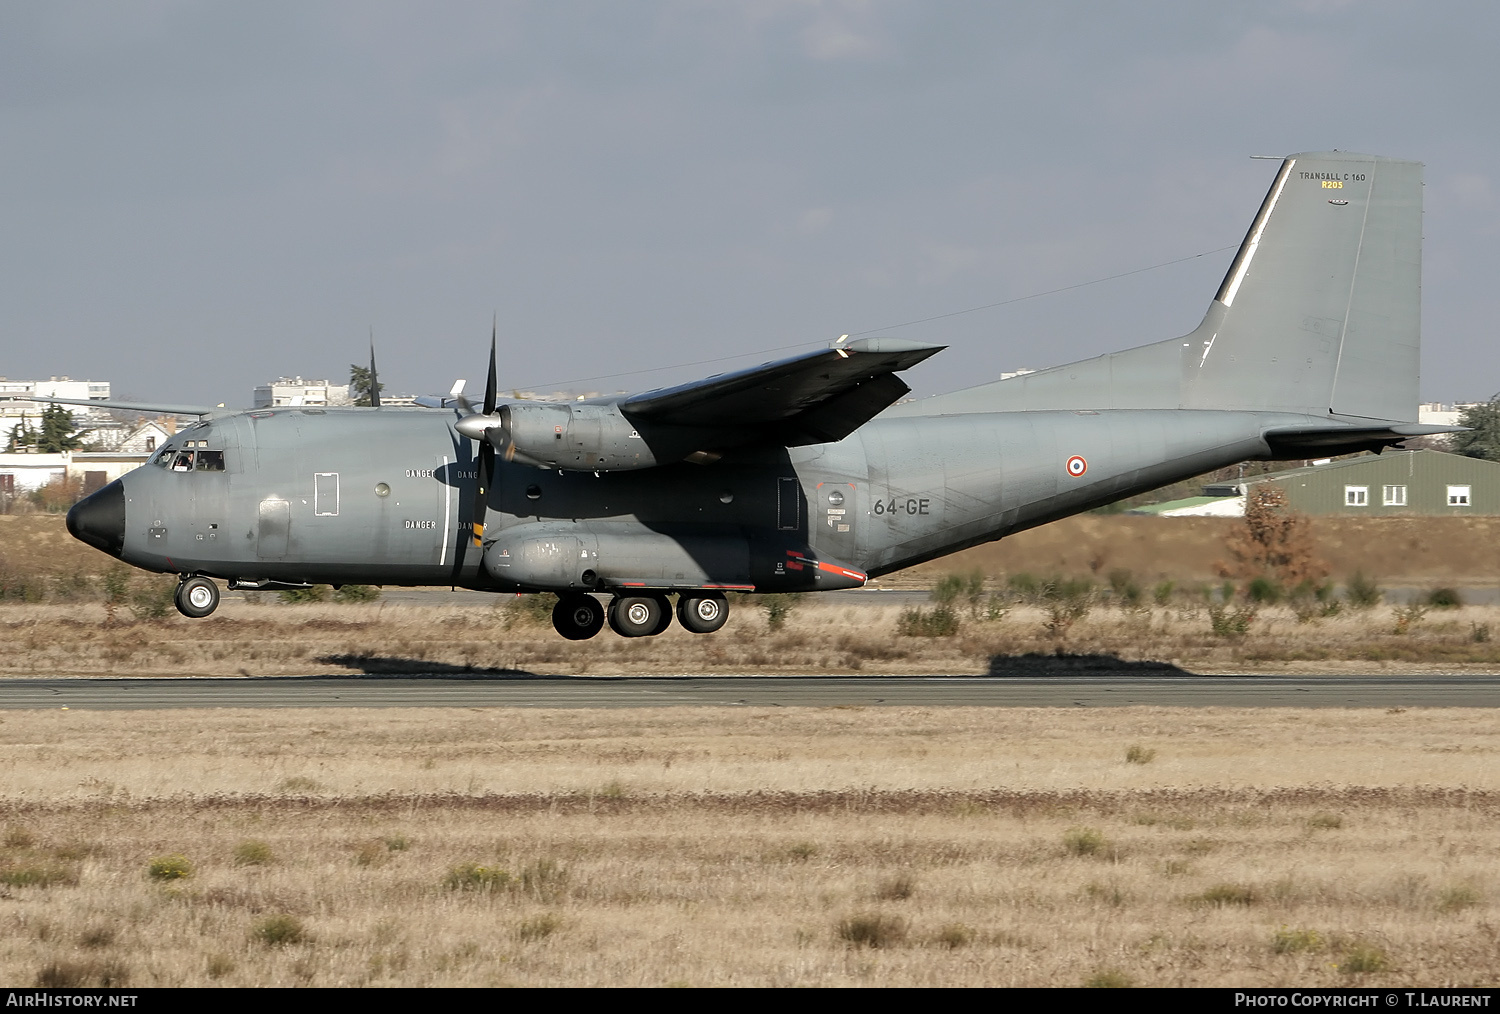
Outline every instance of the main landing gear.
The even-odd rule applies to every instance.
[[[203,618],[214,612],[220,602],[220,593],[217,584],[209,579],[198,576],[183,578],[175,591],[174,600],[177,609],[182,615],[192,618]]]
[[[596,635],[607,621],[612,630],[624,637],[656,636],[671,625],[674,610],[666,594],[658,592],[615,596],[606,608],[592,595],[575,592],[561,595],[553,611],[553,624],[558,633],[571,640],[586,640]],[[711,633],[721,628],[728,619],[728,602],[718,593],[685,593],[679,597],[675,613],[684,628],[695,633]]]

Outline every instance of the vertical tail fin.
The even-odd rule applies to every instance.
[[[1190,408],[1285,412],[1406,422],[1416,420],[1420,339],[1421,163],[1337,151],[1296,154],[1285,159],[1201,325],[1187,336],[1045,370],[932,399],[911,410],[959,412],[1064,409]]]
[[[1219,290],[1205,322],[1190,338],[1182,376],[1184,407],[1269,409],[1403,421],[1415,420],[1420,333],[1421,164],[1339,151],[1293,155],[1285,160]]]

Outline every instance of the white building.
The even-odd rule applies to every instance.
[[[254,388],[253,408],[294,407],[306,406],[317,407],[342,406],[352,404],[348,385],[334,385],[323,379],[313,380],[299,377],[282,377],[269,384]]]
[[[108,400],[112,394],[110,382],[88,380],[76,381],[65,376],[50,378],[44,381],[13,381],[0,376],[0,448],[8,443],[11,433],[24,416],[33,427],[39,423],[41,414],[48,407],[48,403],[25,400],[27,396],[55,397],[82,400]],[[103,411],[83,407],[69,406],[80,426],[88,426],[92,423],[110,421]]]

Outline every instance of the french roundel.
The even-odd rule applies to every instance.
[[[1088,469],[1088,465],[1086,461],[1082,456],[1075,455],[1068,458],[1065,466],[1069,475],[1075,477],[1080,477],[1084,475]]]

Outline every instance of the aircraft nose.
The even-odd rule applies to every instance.
[[[122,555],[126,524],[125,498],[122,481],[116,480],[76,503],[67,514],[66,523],[69,533],[79,540],[116,557]]]

